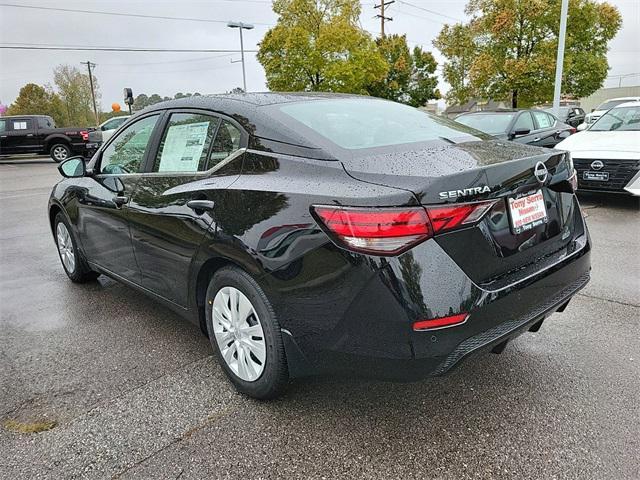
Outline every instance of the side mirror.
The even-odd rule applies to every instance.
[[[581,123],[576,127],[577,131],[582,131],[586,130],[588,126],[587,125],[586,123]]]
[[[574,111],[570,111],[567,116],[567,118],[572,118],[576,116],[576,113]]]
[[[517,129],[512,132],[511,136],[514,138],[522,136],[527,135],[530,133],[530,129]]]
[[[84,177],[86,174],[86,167],[85,162],[83,157],[78,156],[69,158],[61,163],[58,167],[58,169],[62,176],[68,178],[75,178]]]

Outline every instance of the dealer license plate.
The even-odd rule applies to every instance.
[[[583,171],[583,178],[584,180],[595,181],[608,181],[609,179],[609,173],[607,172]]]
[[[547,222],[548,219],[543,194],[541,189],[532,194],[518,198],[508,198],[510,218],[512,230],[515,234],[518,234],[536,227],[537,226]]]

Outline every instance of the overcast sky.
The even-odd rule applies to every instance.
[[[186,49],[239,49],[239,30],[226,28],[226,21],[232,20],[255,23],[255,30],[245,31],[245,49],[254,50],[267,29],[277,21],[269,0],[101,0],[64,0],[48,1],[0,0],[0,43],[29,44]],[[65,63],[84,68],[79,62],[89,60],[97,64],[95,74],[99,81],[103,108],[121,100],[123,87],[131,87],[136,95],[141,93],[171,96],[178,92],[220,93],[242,85],[241,65],[230,61],[240,59],[240,54],[200,53],[113,52],[95,52],[12,50],[0,49],[0,103],[11,104],[24,83],[53,84],[52,69],[57,65]],[[387,25],[387,33],[406,33],[411,46],[419,44],[433,51],[432,42],[443,24],[465,19],[464,8],[466,0],[399,0],[388,8],[387,15],[394,17]],[[624,26],[612,43],[609,54],[610,74],[605,86],[617,86],[620,79],[617,75],[635,74],[622,79],[622,85],[640,85],[640,0],[610,0],[622,13]],[[135,14],[213,20],[208,22],[116,16],[10,7],[6,4]],[[263,68],[252,53],[246,53],[248,91],[266,90]],[[373,18],[375,14],[372,1],[363,1],[362,27],[374,34],[379,32],[379,20]],[[448,87],[441,81],[440,88],[444,92]],[[439,53],[435,51],[436,59],[441,60]]]

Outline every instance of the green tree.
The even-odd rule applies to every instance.
[[[7,115],[47,115],[52,117],[57,125],[64,126],[65,122],[65,116],[64,107],[59,96],[48,87],[39,86],[38,84],[28,83],[20,89],[19,95],[16,99],[9,107],[7,111]]]
[[[552,100],[553,92],[561,0],[470,0],[465,10],[472,18],[468,24],[445,26],[434,43],[448,60],[443,74],[452,87],[451,98],[464,99],[471,94],[500,99],[510,99],[513,107],[527,106]],[[562,94],[579,97],[587,96],[602,86],[608,72],[607,47],[620,28],[622,20],[618,9],[608,3],[591,0],[570,0],[563,77]]]
[[[278,24],[267,32],[260,45],[258,59],[265,69],[268,87],[273,90],[288,91],[324,91],[366,93],[366,86],[385,77],[387,66],[370,35],[359,27],[358,22],[361,9],[359,0],[273,0],[273,10],[278,16]]]
[[[411,52],[407,44],[405,35],[389,35],[375,40],[379,50],[387,63],[388,68],[386,77],[369,85],[367,89],[369,94],[377,97],[384,98],[409,104],[413,106],[421,106],[431,99],[436,99],[440,97],[437,87],[438,80],[434,74],[437,66],[435,59],[430,52],[425,52],[419,47],[415,47]]]
[[[58,94],[64,106],[65,114],[64,126],[79,126],[94,125],[96,120],[93,111],[92,97],[90,84],[88,74],[81,73],[79,69],[73,66],[67,65],[60,65],[54,69],[54,82],[58,90]],[[96,78],[93,76],[94,89],[96,93],[96,101],[98,102],[100,97],[99,86]]]

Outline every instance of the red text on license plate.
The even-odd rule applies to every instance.
[[[541,190],[536,191],[538,192],[519,198],[508,198],[511,224],[513,230],[516,234],[533,228],[547,221],[547,214],[543,194]]]

